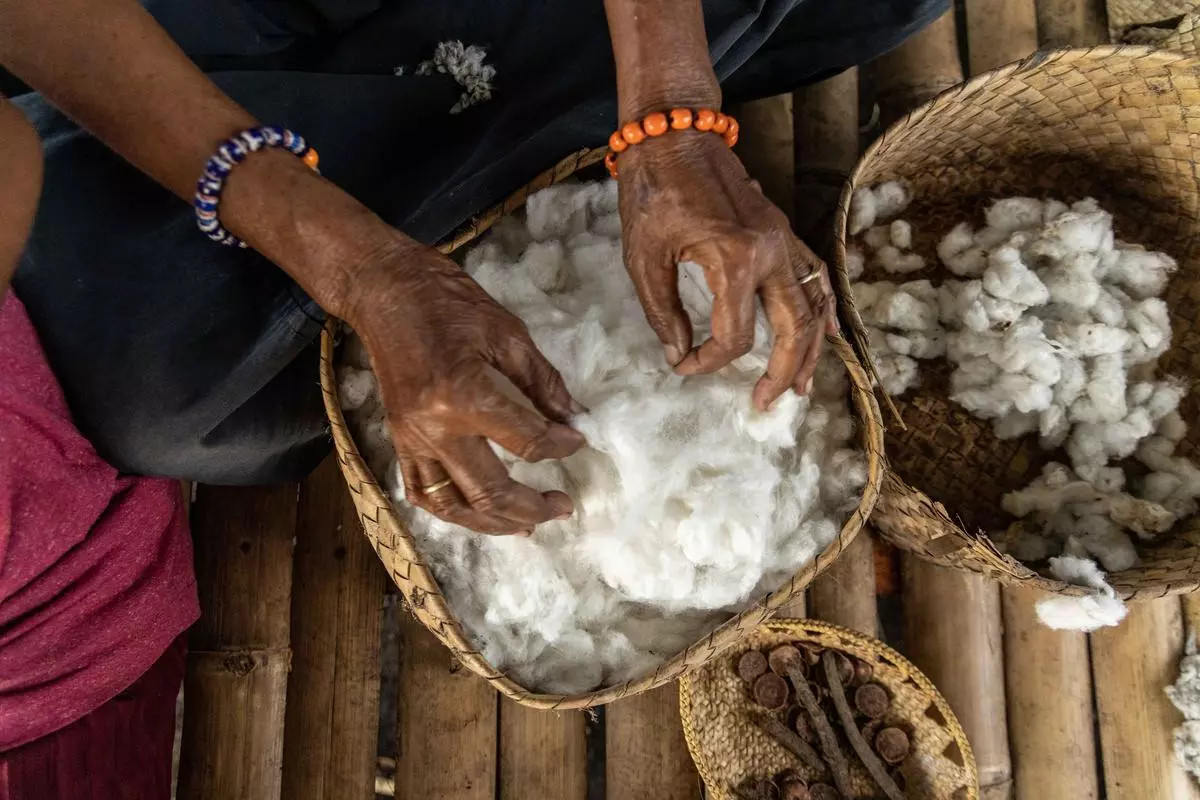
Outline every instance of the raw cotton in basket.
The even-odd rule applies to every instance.
[[[986,225],[978,230],[960,222],[937,245],[937,256],[946,269],[965,280],[857,283],[853,290],[871,340],[880,382],[888,393],[900,395],[920,380],[919,359],[947,358],[953,365],[950,398],[979,418],[990,420],[999,439],[1038,434],[1043,449],[1065,448],[1071,465],[1052,463],[1028,488],[1005,496],[1004,510],[1029,521],[995,537],[998,544],[1020,560],[1037,561],[1064,554],[1050,564],[1055,577],[1096,590],[1087,598],[1062,598],[1039,605],[1039,615],[1048,625],[1089,630],[1124,618],[1123,606],[1089,558],[1097,558],[1107,571],[1120,571],[1137,565],[1132,536],[1149,541],[1196,511],[1200,491],[1200,469],[1173,453],[1187,431],[1177,408],[1188,389],[1179,381],[1155,378],[1155,361],[1169,348],[1172,331],[1162,294],[1177,264],[1169,256],[1115,240],[1111,214],[1089,199],[1073,204],[1015,196],[996,201],[986,211]],[[871,222],[860,239],[871,257],[853,248],[853,266],[871,262],[891,274],[909,273],[922,256],[903,251],[912,240],[912,225],[895,217],[907,208],[907,191],[893,183],[856,191],[850,219]],[[1125,470],[1115,464],[1134,455],[1152,471],[1127,491]]]
[[[524,219],[509,218],[466,256],[466,269],[491,295],[525,321],[536,344],[561,372],[572,395],[591,410],[573,423],[588,437],[589,447],[565,461],[528,464],[498,450],[514,479],[540,490],[562,489],[573,498],[577,512],[570,520],[541,525],[532,538],[482,536],[442,522],[407,505],[376,393],[363,397],[365,359],[355,346],[349,349],[340,387],[360,443],[430,563],[452,608],[487,660],[529,688],[569,694],[638,677],[692,643],[725,618],[780,585],[829,545],[858,500],[867,477],[865,459],[851,443],[854,433],[844,369],[834,355],[823,356],[810,399],[788,393],[767,414],[754,411],[750,397],[769,355],[769,328],[760,312],[754,350],[717,375],[680,378],[670,371],[623,267],[615,183],[554,186],[530,197]],[[711,295],[696,264],[682,264],[680,291],[700,341],[708,337]]]

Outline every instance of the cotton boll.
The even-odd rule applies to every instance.
[[[911,224],[904,220],[894,220],[889,227],[890,241],[893,246],[901,250],[910,250],[913,245],[913,229]]]
[[[1125,321],[1125,309],[1129,304],[1129,299],[1123,293],[1110,287],[1102,287],[1098,293],[1095,301],[1089,310],[1092,317],[1095,321],[1111,327],[1124,327]]]
[[[874,308],[880,300],[890,296],[895,290],[895,285],[888,282],[878,282],[870,283],[860,282],[852,285],[852,293],[861,315],[868,316],[867,312]]]
[[[903,212],[908,206],[911,200],[911,194],[906,184],[900,181],[889,181],[876,186],[873,191],[876,203],[876,216],[878,220],[883,221],[889,220]]]
[[[1091,363],[1091,373],[1084,392],[1094,405],[1100,422],[1116,422],[1124,418],[1127,412],[1127,405],[1125,400],[1126,378],[1121,357],[1116,355],[1108,355],[1095,358]]]
[[[1095,423],[1082,423],[1074,426],[1067,443],[1067,452],[1075,469],[1079,470],[1089,466],[1094,467],[1103,466],[1107,461],[1107,457],[1102,426]]]
[[[1049,299],[1049,292],[1040,279],[1022,262],[1020,251],[1011,245],[1006,245],[993,250],[988,258],[988,267],[983,276],[983,287],[991,296],[1028,307],[1044,305]]]
[[[1043,223],[1044,205],[1037,199],[1025,197],[1013,197],[996,201],[986,210],[986,221],[989,226],[996,229],[1011,232],[1040,227]]]
[[[1081,518],[1080,525],[1081,534],[1079,538],[1089,555],[1097,559],[1107,572],[1120,572],[1138,565],[1139,557],[1130,537],[1109,520],[1096,515]]]
[[[376,391],[376,384],[373,373],[368,370],[349,367],[343,367],[338,370],[338,391],[340,404],[344,410],[353,411],[361,408]]]
[[[1003,510],[1017,517],[1025,517],[1036,512],[1045,513],[1053,513],[1070,504],[1090,502],[1102,497],[1087,481],[1073,480],[1062,486],[1040,486],[1032,484],[1024,489],[1008,493],[1003,496],[1001,503]]]
[[[1128,325],[1137,338],[1131,338],[1129,345],[1129,360],[1131,364],[1145,363],[1160,356],[1169,349],[1171,338],[1171,327],[1169,311],[1164,301],[1157,298],[1151,298],[1140,301],[1126,311]]]
[[[1121,286],[1135,299],[1144,299],[1161,295],[1165,289],[1170,277],[1178,268],[1177,262],[1165,254],[1147,251],[1139,246],[1121,244],[1116,250],[1116,257],[1107,271],[1106,280]]]
[[[989,327],[1005,327],[1016,322],[1025,311],[1027,307],[1021,303],[1010,300],[993,297],[985,293],[979,300],[986,315]]]
[[[1027,413],[1040,411],[1050,407],[1053,397],[1052,389],[1047,385],[1038,383],[1026,375],[1006,374],[997,379],[995,391],[1010,399],[1014,408],[1019,411]]]
[[[1124,471],[1117,467],[1105,467],[1098,470],[1096,476],[1091,479],[1092,485],[1099,491],[1106,494],[1110,494],[1121,491],[1125,488],[1126,478]]]
[[[852,195],[848,220],[849,234],[857,235],[875,225],[878,211],[878,205],[874,191],[869,187],[863,187],[856,190]]]
[[[1161,505],[1125,494],[1120,494],[1113,497],[1110,504],[1109,515],[1112,520],[1122,527],[1132,531],[1143,539],[1152,539],[1169,530],[1175,524],[1176,517]]]
[[[1061,376],[1054,388],[1054,402],[1065,408],[1071,406],[1084,390],[1087,384],[1087,374],[1082,361],[1072,356],[1064,355],[1059,362]]]
[[[1060,215],[1046,226],[1044,233],[1045,238],[1061,242],[1068,250],[1078,252],[1099,252],[1107,236],[1111,235],[1112,217],[1106,211],[1073,209]]]
[[[982,276],[987,267],[987,251],[981,247],[973,246],[961,252],[944,258],[943,262],[952,273],[961,277],[976,278]]]
[[[1182,480],[1179,475],[1171,472],[1151,472],[1142,479],[1140,494],[1141,498],[1150,502],[1162,504],[1182,486]]]
[[[1007,242],[1011,236],[1011,232],[1005,229],[987,226],[975,232],[973,238],[975,246],[984,250],[989,251]]]
[[[562,241],[553,240],[542,242],[532,242],[514,267],[515,270],[525,272],[535,287],[544,292],[553,292],[562,289],[566,279],[566,264]]]
[[[862,236],[862,240],[871,250],[878,250],[891,244],[891,230],[890,225],[877,225],[868,229]]]
[[[534,241],[569,238],[587,230],[589,222],[588,203],[595,192],[583,192],[577,184],[560,184],[535,193],[527,199],[525,207],[528,231]]]
[[[1039,443],[1043,450],[1057,449],[1062,446],[1070,432],[1070,423],[1062,406],[1053,404],[1039,414]]]
[[[1187,425],[1180,414],[1175,410],[1161,417],[1157,431],[1158,435],[1174,443],[1182,441],[1187,436]],[[1152,418],[1156,415],[1153,405],[1148,408]]]
[[[903,253],[895,247],[889,244],[885,244],[876,251],[876,261],[880,267],[890,274],[905,274],[920,271],[926,267],[925,259],[916,253]]]
[[[1043,212],[1043,224],[1050,223],[1066,212],[1069,208],[1066,204],[1060,201],[1054,199],[1045,201]]]
[[[855,281],[862,277],[865,268],[865,259],[861,251],[854,247],[848,247],[846,254],[846,269],[848,280]]]
[[[1161,424],[1166,421],[1168,417],[1173,417],[1168,426],[1174,426],[1178,436],[1175,440],[1181,440],[1186,434],[1186,424],[1181,431],[1178,426],[1184,422],[1178,415],[1177,410],[1183,398],[1188,392],[1187,387],[1179,380],[1168,380],[1153,384],[1153,391],[1145,403],[1146,410],[1152,421]]]
[[[1038,429],[1039,416],[1034,413],[1026,413],[1015,411],[1007,414],[994,422],[993,430],[997,438],[1003,440],[1009,440],[1021,437]]]
[[[1099,259],[1092,253],[1073,253],[1063,260],[1059,265],[1045,270],[1041,275],[1051,301],[1082,309],[1091,309],[1099,299],[1101,288],[1095,277],[1095,270]]]
[[[918,363],[908,356],[887,353],[874,358],[880,387],[889,395],[898,396],[903,394],[919,382]]]
[[[928,331],[937,328],[938,315],[936,309],[930,304],[922,301],[903,291],[897,291],[881,299],[870,309],[870,320],[881,326],[906,331]]]
[[[1063,344],[1071,348],[1081,356],[1088,357],[1122,353],[1129,344],[1130,334],[1125,330],[1098,323],[1092,323],[1065,327],[1061,334]]]
[[[904,354],[916,359],[924,360],[944,357],[946,353],[946,338],[943,332],[935,330],[927,332],[908,332],[907,337],[909,351]]]
[[[967,389],[988,386],[1000,375],[1000,368],[992,361],[985,357],[968,359],[959,362],[951,377],[951,386],[952,392],[957,393]]]

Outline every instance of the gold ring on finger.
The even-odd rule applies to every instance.
[[[818,279],[821,275],[825,265],[819,265],[798,280],[798,284],[802,286],[808,283]]]
[[[425,487],[424,485],[421,490],[424,495],[428,496],[445,489],[453,485],[453,479],[447,478]]]

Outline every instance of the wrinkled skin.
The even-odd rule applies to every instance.
[[[569,517],[574,507],[562,492],[541,493],[513,481],[486,442],[490,439],[527,461],[567,458],[586,442],[568,423],[582,408],[569,394],[560,375],[536,349],[523,323],[495,302],[453,262],[430,248],[400,243],[357,281],[352,319],[373,359],[410,503],[443,519],[483,533],[529,534],[538,523]],[[666,360],[682,375],[714,372],[750,350],[753,344],[756,297],[761,298],[776,338],[767,370],[754,389],[754,403],[763,410],[787,390],[808,391],[826,331],[834,331],[832,291],[820,260],[793,235],[785,215],[767,200],[719,136],[685,132],[648,141],[623,153],[619,161],[621,214],[627,266],[651,324],[663,342]],[[677,262],[699,262],[715,295],[712,338],[693,347],[693,333],[677,293]],[[531,401],[534,411],[500,388],[492,369],[504,376]],[[798,279],[822,268],[822,278],[801,285]],[[453,483],[429,494],[421,490],[449,479]]]
[[[748,352],[754,344],[755,298],[760,298],[775,336],[767,371],[755,387],[753,401],[763,411],[790,387],[804,395],[810,388],[825,334],[835,332],[833,293],[824,264],[792,233],[787,216],[767,199],[720,136],[690,131],[651,139],[629,149],[618,158],[621,215],[626,266],[636,286],[648,320],[663,343],[667,360],[681,376],[714,372]],[[714,298],[711,339],[693,347],[693,333],[678,294],[677,263],[688,260],[701,265]],[[801,284],[800,279],[820,269],[821,278]]]

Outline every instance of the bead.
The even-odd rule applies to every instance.
[[[740,131],[740,126],[736,119],[731,116],[728,117],[729,122],[729,126],[725,134],[733,134],[736,136]]]
[[[629,122],[622,126],[621,130],[621,134],[625,141],[630,144],[637,144],[641,142],[646,138],[645,133],[638,122]]]
[[[725,143],[731,148],[736,145],[739,138],[737,132],[730,130],[723,135]]]
[[[697,130],[704,131],[708,131],[712,129],[716,119],[716,113],[710,109],[705,108],[698,111],[695,116],[694,126]]]
[[[609,144],[609,148],[616,153],[620,153],[626,150],[629,146],[622,136],[619,130],[610,135]]]
[[[319,162],[319,156],[317,151],[313,148],[309,148],[302,158],[304,164],[311,169],[316,170]]]
[[[616,153],[611,151],[606,154],[604,161],[607,170],[612,178],[617,178]]]
[[[724,134],[727,130],[729,126],[729,118],[725,115],[718,112],[715,116],[715,120],[711,128],[712,132],[719,134]]]
[[[654,137],[660,136],[666,133],[668,129],[668,121],[666,115],[660,112],[655,112],[645,117],[643,123],[643,127],[645,131],[649,136]]]
[[[693,122],[693,114],[689,109],[683,108],[675,108],[670,113],[670,124],[672,129],[677,130],[685,130],[691,127]]]

